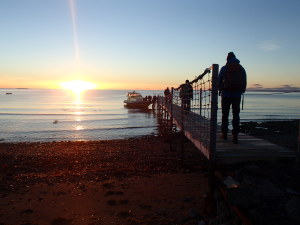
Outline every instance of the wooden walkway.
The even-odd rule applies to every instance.
[[[271,160],[283,158],[296,159],[296,152],[261,139],[241,133],[239,136],[239,144],[232,144],[230,132],[228,136],[228,140],[221,139],[221,127],[218,125],[217,132],[215,159],[217,163],[236,163],[248,161]],[[171,116],[173,116],[173,121],[180,130],[183,130],[185,136],[209,159],[209,143],[210,121],[193,112],[189,112],[182,115],[180,107],[176,105],[172,104],[172,115],[171,114],[171,104],[166,105],[163,101],[158,105]]]
[[[221,130],[219,127],[217,135],[216,158],[217,161],[227,163],[241,162],[245,161],[260,160],[270,160],[284,158],[296,159],[296,152],[281,146],[272,143],[263,139],[251,136],[241,133],[239,135],[239,144],[233,144],[231,140],[231,135],[228,136],[228,140],[225,141],[219,137],[221,137]]]

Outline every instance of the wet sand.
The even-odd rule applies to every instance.
[[[208,191],[205,165],[204,160],[190,144],[186,144],[184,166],[182,167],[180,149],[174,145],[175,151],[170,151],[169,144],[165,142],[159,137],[147,137],[122,140],[78,142],[68,142],[0,144],[0,162],[1,178],[0,191],[0,224],[12,225],[47,224],[55,225],[76,224],[194,224],[200,221],[205,213],[204,204]]]

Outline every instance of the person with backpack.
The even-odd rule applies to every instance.
[[[186,80],[186,82],[180,86],[180,97],[182,102],[181,107],[186,111],[190,111],[191,107],[191,99],[193,99],[193,88],[189,81],[190,80]]]
[[[222,123],[221,127],[222,131],[222,138],[227,141],[228,125],[228,119],[229,115],[230,107],[232,107],[232,113],[233,117],[232,122],[232,139],[233,143],[238,144],[238,136],[240,129],[240,105],[242,93],[243,95],[246,90],[247,82],[247,77],[245,69],[240,65],[240,61],[238,60],[233,52],[229,52],[227,57],[227,61],[226,65],[221,68],[219,75],[219,90],[222,97],[221,103],[222,109]]]

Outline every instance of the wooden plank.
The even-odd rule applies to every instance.
[[[268,149],[272,150],[283,151],[287,151],[287,149],[279,147],[280,146],[275,146],[259,145],[255,146],[251,145],[229,146],[221,145],[221,147],[218,143],[217,148],[220,150],[233,150],[235,149],[243,151],[244,150],[250,149],[255,150],[255,149],[259,150],[263,150],[268,151]]]
[[[249,155],[247,154],[259,155],[257,156],[262,155],[268,154],[268,155],[272,154],[277,155],[275,154],[279,155],[277,154],[286,155],[296,155],[296,153],[294,152],[275,151],[259,151],[261,152],[249,150],[245,151],[238,151],[240,150],[234,151],[230,151],[224,150],[226,151],[218,151],[217,153],[218,155],[227,154],[227,153],[230,154]]]

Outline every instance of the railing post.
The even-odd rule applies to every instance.
[[[174,89],[172,86],[171,90],[170,103],[171,104],[170,107],[170,123],[171,121],[170,128],[170,151],[173,151],[172,145],[173,131],[173,99]]]
[[[171,113],[170,113],[172,124],[173,122],[173,99],[174,93],[174,89],[172,86],[171,91],[171,96],[170,100],[171,106],[170,105],[171,111]]]
[[[211,104],[211,112],[210,131],[210,135],[209,156],[209,179],[210,187],[214,189],[214,174],[215,164],[216,146],[216,142],[217,124],[217,120],[218,100],[218,83],[219,65],[217,64],[213,64],[212,67],[212,83]]]
[[[298,141],[298,155],[300,152],[300,119],[299,121],[299,128]]]
[[[199,105],[200,109],[200,110],[199,114],[201,118],[202,116],[202,86],[200,89],[200,107]]]

